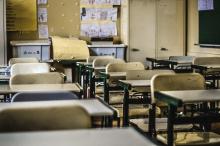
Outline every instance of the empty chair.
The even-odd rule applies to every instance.
[[[87,112],[84,108],[78,105],[75,105],[70,102],[60,102],[62,101],[54,103],[52,102],[29,102],[19,103],[19,105],[6,108],[0,111],[0,132],[6,132],[27,131],[50,130],[76,129],[86,128],[90,128],[91,126],[91,118]]]
[[[18,74],[14,76],[13,75],[10,79],[10,85],[15,84],[60,84],[64,83],[64,80],[63,75],[57,72],[50,72],[46,73],[36,73],[22,74]]]
[[[10,66],[17,63],[39,63],[39,60],[36,58],[11,58],[9,61],[9,66]]]
[[[98,74],[100,70],[105,70],[105,67],[109,64],[112,63],[116,63],[114,64],[119,63],[125,63],[124,60],[120,59],[105,58],[96,58],[93,62],[93,68],[97,68],[102,67],[99,69],[95,69],[94,74],[97,75]],[[102,68],[103,66],[104,68]]]
[[[140,62],[129,62],[125,64],[117,63],[111,63],[106,66],[106,70],[107,74],[109,72],[125,72],[129,70],[143,70],[145,69],[144,65]]]
[[[45,73],[50,72],[50,66],[46,63],[18,63],[11,66],[11,76],[13,76],[19,74],[37,73]]]
[[[58,100],[70,100],[79,99],[79,97],[75,94],[71,92],[27,92],[23,93],[18,93],[13,96],[11,101],[13,102],[17,102],[34,101],[41,101]]]

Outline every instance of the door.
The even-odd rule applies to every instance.
[[[148,57],[155,57],[155,20],[156,22],[155,16],[156,18],[155,11],[155,0],[130,0],[129,3],[129,54],[129,61],[140,61],[146,64],[145,58]]]
[[[156,37],[156,57],[159,58],[167,58],[170,56],[175,56],[184,55],[184,51],[185,45],[184,40],[185,36],[184,32],[184,23],[185,25],[184,19],[185,11],[184,13],[185,7],[184,0],[157,0],[157,4],[156,12],[157,18],[156,22],[157,26],[156,32],[157,30]]]
[[[6,59],[7,54],[6,53],[6,35],[5,20],[5,2],[4,0],[0,0],[0,21],[1,19],[0,24],[0,65],[2,65],[7,64]]]

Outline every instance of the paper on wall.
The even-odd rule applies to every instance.
[[[103,5],[107,4],[114,5],[120,5],[121,4],[121,0],[81,0],[81,4],[88,5],[94,5],[92,4],[97,5]]]
[[[198,9],[199,11],[208,10],[214,10],[214,1],[212,0],[198,0]]]
[[[39,38],[42,39],[48,38],[49,36],[48,29],[48,25],[43,24],[39,24],[38,27]]]
[[[110,22],[112,23],[96,24],[92,23],[88,24],[81,24],[81,36],[94,37],[110,37],[117,36],[117,30],[116,23],[114,22]]]
[[[107,20],[116,21],[117,19],[117,8],[82,8],[81,11],[81,19],[84,20]]]
[[[48,13],[47,12],[47,8],[38,8],[38,22],[42,23],[42,22],[46,23],[47,21]]]
[[[47,4],[47,0],[38,0],[38,4]]]

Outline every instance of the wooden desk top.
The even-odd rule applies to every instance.
[[[101,129],[79,130],[68,130],[60,131],[38,132],[33,132],[11,133],[1,133],[0,136],[1,145],[6,146],[13,146],[17,145],[22,146],[157,146],[157,144],[155,144],[148,139],[147,139],[131,128],[121,128],[119,129]]]
[[[75,83],[69,83],[67,84],[19,84],[8,86],[10,85],[0,85],[0,94],[7,94],[21,92],[28,92],[32,91],[33,92],[50,91],[67,91],[79,93],[81,90],[79,85]]]
[[[114,114],[112,109],[109,109],[111,108],[107,106],[97,99],[91,99],[87,100],[68,100],[50,101],[40,101],[26,102],[22,102],[4,103],[0,103],[0,110],[8,109],[9,108],[14,108],[12,109],[18,108],[16,109],[23,108],[40,108],[45,107],[62,106],[66,106],[79,105],[86,109],[86,110],[90,115],[94,117],[95,116],[113,116],[113,114]]]
[[[151,84],[151,80],[119,80],[120,83],[121,81],[121,83],[130,85],[132,87],[149,87]]]
[[[157,99],[165,102],[169,104],[172,104],[176,106],[182,106],[182,104],[187,103],[192,103],[207,102],[216,101],[220,101],[220,89],[214,89],[210,90],[191,90],[173,91],[163,91],[155,92],[155,98],[157,98]]]

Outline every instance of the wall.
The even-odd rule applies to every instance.
[[[197,0],[188,0],[188,55],[199,56],[220,56],[220,49],[212,48],[202,48],[193,44],[198,44],[199,38],[199,34],[198,29],[199,31],[198,18],[198,5]]]

